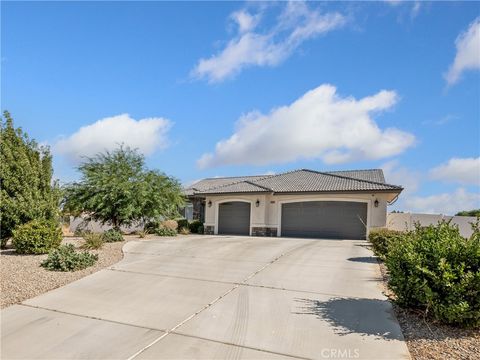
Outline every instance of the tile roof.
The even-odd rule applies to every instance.
[[[325,172],[329,174],[344,176],[353,178],[381,183],[385,183],[385,178],[382,169],[371,169],[369,170],[357,170],[337,171],[333,171]]]
[[[227,193],[254,193],[262,192],[285,193],[320,192],[338,192],[361,191],[387,191],[400,192],[403,188],[398,186],[385,183],[383,171],[379,169],[367,170],[340,171],[330,172],[320,172],[306,169],[302,169],[275,175],[271,175],[214,179],[206,179],[194,184],[189,188],[185,190],[186,195],[226,194]]]
[[[198,191],[202,191],[221,186],[239,182],[241,181],[250,180],[250,181],[266,177],[267,175],[259,175],[255,176],[251,176],[231,177],[225,177],[207,178],[196,182],[190,186],[184,189],[184,193],[188,196],[193,194]]]

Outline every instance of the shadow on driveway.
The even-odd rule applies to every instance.
[[[356,262],[367,263],[378,264],[377,258],[373,256],[368,256],[366,257],[353,257],[346,259],[349,261]]]
[[[296,314],[307,315],[313,315],[326,322],[333,328],[335,333],[342,336],[355,333],[365,336],[374,336],[381,339],[388,340],[403,340],[400,328],[396,325],[396,321],[392,319],[391,313],[392,309],[390,304],[387,300],[369,299],[347,298],[333,298],[324,302],[316,300],[298,298],[294,300],[298,303]],[[382,315],[382,312],[388,312],[387,316]]]

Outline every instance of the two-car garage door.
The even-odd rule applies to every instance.
[[[367,209],[367,204],[360,202],[326,201],[312,201],[310,202],[298,202],[282,204],[281,221],[281,235],[288,237],[299,237],[333,239],[366,239]]]
[[[367,222],[367,204],[362,202],[330,201],[308,201],[306,202],[299,202],[285,203],[281,205],[281,236],[326,239],[365,239]],[[250,203],[237,201],[219,203],[218,226],[218,234],[250,235],[250,217],[251,207]]]

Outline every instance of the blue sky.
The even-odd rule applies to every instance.
[[[17,123],[38,141],[50,145],[54,154],[56,176],[66,183],[78,178],[75,167],[82,156],[125,142],[146,154],[148,166],[160,169],[186,183],[205,177],[273,173],[299,168],[323,170],[383,168],[388,182],[403,185],[406,189],[393,209],[416,211],[452,213],[458,210],[480,207],[480,4],[476,2],[373,2],[303,3],[183,2],[1,2],[1,108],[9,110]]]

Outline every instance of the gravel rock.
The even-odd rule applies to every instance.
[[[438,360],[442,359],[457,360],[476,360],[480,358],[480,330],[464,329],[439,323],[429,318],[425,318],[423,313],[401,308],[393,302],[393,307],[395,315],[401,327],[404,337],[413,360]],[[386,296],[393,299],[394,295],[387,287],[388,274],[384,264],[380,262],[380,267],[384,282],[384,292]]]
[[[47,255],[19,255],[12,249],[0,250],[0,274],[1,278],[0,287],[1,292],[0,301],[1,299],[0,307],[3,308],[13,304],[18,303],[64,285],[112,265],[119,261],[123,258],[122,248],[125,243],[125,242],[105,243],[102,249],[89,251],[99,255],[99,259],[94,266],[79,271],[71,272],[65,272],[49,271],[40,266],[40,263],[47,258]],[[65,238],[62,244],[73,243],[78,249],[83,243],[83,238]]]

